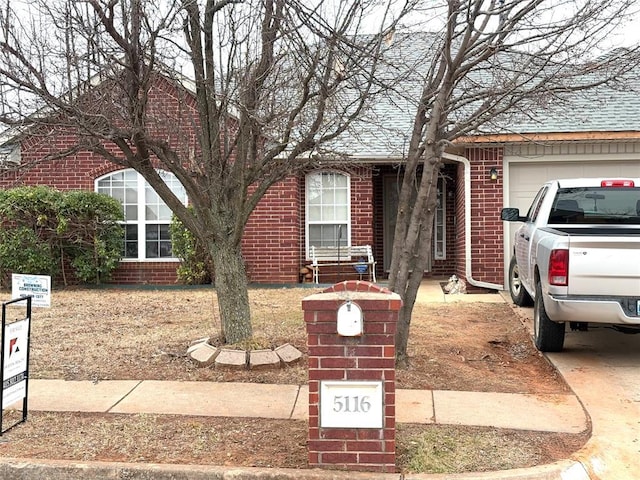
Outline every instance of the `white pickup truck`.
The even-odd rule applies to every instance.
[[[640,333],[640,178],[609,179],[601,178],[551,180],[541,187],[525,217],[515,208],[503,208],[501,214],[501,220],[524,222],[515,233],[513,254],[509,269],[509,291],[515,304],[522,306],[534,304],[534,342],[539,351],[555,352],[563,350],[566,322],[575,330],[586,330],[589,324],[606,324],[626,333]]]

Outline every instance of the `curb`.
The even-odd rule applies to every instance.
[[[566,460],[536,467],[511,470],[464,474],[398,474],[310,469],[276,469],[249,467],[244,468],[212,466],[166,464],[146,464],[98,462],[78,462],[59,460],[36,460],[13,458],[7,458],[0,461],[0,479],[23,480],[45,479],[50,480],[445,480],[590,480],[589,476],[582,464],[574,461]]]

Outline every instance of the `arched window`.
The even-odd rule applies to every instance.
[[[344,173],[323,171],[308,174],[306,178],[306,228],[307,250],[312,245],[319,247],[342,246],[350,245],[350,177]]]
[[[123,249],[123,256],[126,260],[173,259],[169,227],[172,217],[172,212],[153,189],[137,171],[130,169],[112,173],[100,178],[96,182],[96,189],[98,193],[106,194],[120,201],[123,207],[124,217],[125,239]],[[177,197],[186,205],[187,201],[186,192],[175,176],[169,172],[158,170],[159,174]]]

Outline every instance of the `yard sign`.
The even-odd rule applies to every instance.
[[[2,304],[2,328],[0,358],[0,379],[2,383],[2,395],[0,399],[0,435],[17,425],[25,421],[27,417],[27,402],[29,367],[30,325],[32,305],[32,296],[16,299]],[[16,404],[22,400],[22,414],[21,418],[5,429],[3,424],[5,409]],[[26,311],[23,318],[19,316],[23,309],[18,311],[18,315],[12,314],[16,313],[15,307],[23,307],[26,301]],[[18,319],[11,321],[8,317],[9,312]]]
[[[33,297],[33,307],[50,307],[51,303],[51,277],[43,275],[12,274],[12,298],[16,299],[25,297],[29,295]]]

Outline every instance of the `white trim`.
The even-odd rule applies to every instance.
[[[595,143],[591,142],[569,143],[553,143],[547,142],[505,146],[504,151],[504,158],[508,157],[510,162],[543,162],[566,161],[570,158],[578,157],[585,161],[611,161],[640,160],[640,142],[613,142]]]
[[[310,258],[309,227],[310,226],[309,217],[309,180],[311,176],[326,173],[332,173],[346,177],[347,183],[346,187],[347,191],[347,217],[346,221],[347,227],[346,238],[347,242],[346,246],[351,246],[351,176],[345,172],[333,169],[323,169],[310,172],[305,175],[305,257],[308,261]],[[320,225],[324,224],[329,225],[335,225],[339,223],[335,221],[328,222],[313,222],[314,225]]]

